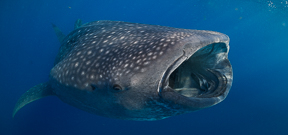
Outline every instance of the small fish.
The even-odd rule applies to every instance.
[[[100,21],[90,22],[82,25],[81,20],[77,20],[73,31],[66,36],[54,24],[53,26],[61,46],[53,67],[50,73],[49,81],[35,86],[30,89],[20,97],[14,109],[13,118],[18,110],[27,104],[41,98],[48,96],[56,96],[64,102],[87,112],[106,117],[128,120],[149,121],[162,119],[177,115],[191,112],[212,106],[224,100],[226,97],[232,85],[233,78],[231,65],[228,59],[229,45],[229,38],[227,35],[211,31],[182,29],[162,26],[116,21]]]

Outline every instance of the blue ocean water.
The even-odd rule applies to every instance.
[[[269,135],[273,134],[282,135],[288,135],[288,94],[286,82],[288,78],[288,16],[288,1],[284,0],[250,0],[161,0],[157,1],[153,0],[138,1],[130,0],[119,1],[113,0],[98,1],[88,0],[73,0],[69,1],[53,0],[46,1],[42,0],[1,0],[0,5],[0,64],[0,135],[21,135],[28,134],[32,135],[85,134],[107,135],[111,134],[142,135],[150,134],[183,135],[244,135],[256,134]],[[35,85],[48,80],[48,76],[60,45],[50,23],[56,24],[66,35],[73,30],[75,20],[80,18],[85,22],[100,20],[115,20],[140,23],[161,25],[181,28],[218,31],[227,34],[230,38],[230,47],[229,58],[233,67],[234,75],[233,85],[227,98],[218,105],[188,114],[172,117],[164,120],[149,122],[128,121],[106,118],[91,114],[65,104],[56,97],[47,97],[27,105],[18,112],[15,118],[12,118],[12,112],[15,104],[20,96],[27,90]]]

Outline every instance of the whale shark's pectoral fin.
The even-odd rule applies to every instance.
[[[74,25],[74,29],[76,29],[80,27],[81,27],[82,23],[82,20],[81,19],[77,19]]]
[[[66,35],[62,33],[62,32],[55,24],[51,23],[53,28],[60,43],[62,43],[62,42],[66,36]]]
[[[13,113],[13,117],[14,117],[18,110],[19,110],[26,105],[34,101],[44,97],[54,95],[54,94],[51,88],[48,84],[49,83],[43,83],[39,84],[31,88],[21,96],[19,100],[17,102],[14,108]]]

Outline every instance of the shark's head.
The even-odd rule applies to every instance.
[[[212,106],[224,100],[228,93],[232,83],[232,68],[227,57],[229,49],[229,40],[228,36],[216,32],[180,29],[160,26],[108,21],[99,21],[86,24],[76,29],[65,38],[62,45],[62,54],[60,49],[60,54],[55,66],[50,73],[51,79],[50,83],[54,93],[65,102],[72,105],[89,112],[108,117],[135,120],[155,120],[189,112]]]

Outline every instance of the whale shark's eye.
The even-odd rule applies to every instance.
[[[93,84],[90,85],[92,90],[96,90],[96,86]]]
[[[113,90],[114,90],[118,91],[123,90],[121,86],[117,84],[114,84],[113,86]]]

